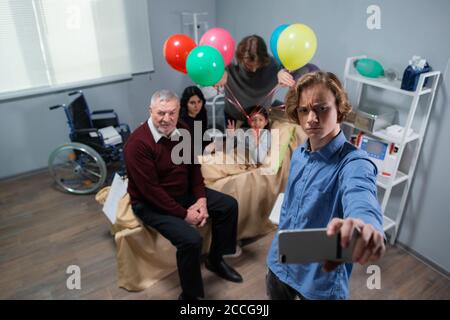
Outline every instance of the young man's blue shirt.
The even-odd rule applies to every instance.
[[[288,182],[280,215],[279,230],[290,229],[325,228],[333,218],[359,218],[365,223],[372,224],[376,230],[383,234],[381,209],[377,197],[376,181],[377,171],[376,167],[369,159],[365,151],[359,149],[349,143],[341,131],[333,140],[316,152],[309,151],[309,141],[297,148],[293,154]],[[341,264],[333,271],[328,273],[321,270],[323,263],[297,264],[282,264],[278,262],[278,236],[276,235],[273,241],[267,257],[268,266],[279,279],[293,288],[308,299],[347,299],[349,294],[348,283],[353,264]]]

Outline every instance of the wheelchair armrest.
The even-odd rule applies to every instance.
[[[82,91],[80,90],[75,90],[77,91],[73,91],[67,94],[70,96],[77,94],[82,94]]]
[[[92,132],[96,132],[99,130],[95,128],[86,128],[84,129],[80,129],[74,130],[74,133],[80,133],[80,134]]]
[[[104,144],[104,139],[102,134],[95,128],[86,128],[84,129],[79,129],[75,130],[71,133],[71,137],[74,141],[83,143],[88,144],[92,143],[101,146],[105,145]],[[91,133],[96,133],[92,135],[91,134]]]
[[[115,113],[114,110],[115,109],[105,109],[103,110],[98,110],[91,112],[91,115],[101,114],[108,113]]]

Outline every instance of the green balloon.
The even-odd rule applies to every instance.
[[[218,50],[210,46],[198,46],[191,51],[187,58],[186,65],[187,72],[192,81],[202,86],[211,86],[216,84],[223,76],[225,68],[224,59]]]
[[[355,60],[354,65],[357,71],[362,75],[367,77],[376,78],[384,75],[384,70],[381,64],[377,61],[372,59],[367,58],[363,58],[361,59]]]

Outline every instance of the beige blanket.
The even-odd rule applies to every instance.
[[[290,160],[293,150],[300,144],[304,142],[306,136],[299,126],[291,123],[275,120],[272,125],[272,129],[279,129],[279,144],[272,144],[272,148],[277,148],[280,153],[275,153],[260,167],[239,164],[233,165],[217,165],[210,159],[202,159],[202,171],[207,187],[220,191],[235,197],[239,204],[238,239],[250,238],[268,233],[275,228],[268,219],[278,194],[283,191],[286,184],[289,171]],[[142,225],[132,212],[129,196],[127,193],[119,203],[116,222],[112,228],[117,248],[118,284],[121,287],[131,291],[143,290],[176,270],[176,251],[170,242],[153,229]],[[207,252],[210,242],[210,228],[208,224],[203,228],[199,229],[205,239],[202,251]],[[109,186],[98,192],[95,199],[100,203],[104,203],[109,191]]]

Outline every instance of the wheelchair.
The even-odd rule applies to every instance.
[[[56,105],[48,108],[52,110],[62,108],[65,112],[70,131],[69,135],[71,142],[60,145],[49,155],[48,166],[51,175],[57,184],[67,192],[75,194],[88,194],[97,191],[107,180],[112,180],[114,172],[118,172],[121,176],[125,175],[125,166],[123,156],[123,147],[130,133],[130,127],[126,124],[120,123],[117,114],[112,109],[90,112],[88,105],[82,91],[74,91],[67,95],[72,96],[77,95],[69,104]],[[104,136],[104,128],[117,133],[114,140]],[[113,173],[108,175],[108,167],[113,167],[117,170],[109,170]]]

